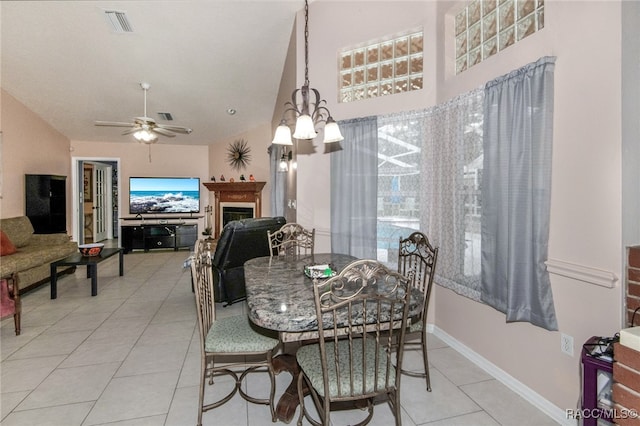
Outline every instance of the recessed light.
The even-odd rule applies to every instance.
[[[227,111],[228,114],[231,115],[235,115],[237,111],[236,110],[232,108],[228,108]]]

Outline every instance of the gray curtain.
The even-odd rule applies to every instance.
[[[282,153],[282,146],[271,144],[267,150],[270,158],[270,167],[271,197],[270,204],[272,217],[279,216],[285,216],[286,209],[287,189],[287,172],[279,172],[278,169],[279,163]]]
[[[507,322],[526,321],[549,330],[558,330],[549,277],[545,265],[548,249],[551,179],[554,73],[555,57],[544,57],[513,72],[487,83],[485,87],[484,130],[483,142],[484,158],[482,193],[481,251],[482,255],[481,300],[505,314]]]
[[[331,152],[331,244],[333,252],[353,255],[359,258],[375,259],[377,252],[376,242],[377,222],[377,169],[378,163],[377,150],[377,121],[376,116],[356,119],[340,121],[339,125],[344,138],[340,145],[344,148]]]

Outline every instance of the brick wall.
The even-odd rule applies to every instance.
[[[640,306],[640,246],[631,246],[627,248],[627,271],[625,295],[626,317],[625,327],[632,327],[631,321],[634,310]],[[635,318],[635,325],[640,327],[640,311],[637,312]]]

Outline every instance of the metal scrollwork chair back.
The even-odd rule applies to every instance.
[[[419,346],[422,351],[424,372],[416,372],[402,369],[402,373],[415,377],[426,377],[427,391],[431,391],[428,363],[427,340],[427,315],[437,260],[438,254],[438,247],[433,246],[423,232],[415,232],[406,238],[400,238],[399,245],[398,271],[410,279],[412,287],[419,290],[423,295],[421,315],[417,318],[412,318],[407,337],[411,334],[420,333],[420,339],[416,342],[407,342],[405,346]]]
[[[300,396],[300,414],[297,425],[301,425],[304,417],[314,425],[330,425],[331,403],[359,401],[367,405],[368,413],[358,425],[366,425],[373,417],[373,400],[377,397],[386,398],[395,416],[397,426],[401,424],[400,385],[403,345],[411,299],[411,291],[409,280],[401,274],[390,270],[381,263],[374,260],[357,260],[346,266],[341,273],[325,281],[314,280],[314,295],[320,334],[318,342],[300,347],[296,355],[301,371],[298,380],[298,392]],[[310,391],[311,398],[320,416],[320,421],[313,419],[304,405],[304,393],[305,385]]]
[[[244,399],[253,403],[269,405],[272,421],[276,421],[274,402],[275,388],[275,374],[272,362],[273,355],[278,349],[280,344],[278,338],[267,335],[252,325],[246,314],[216,319],[211,258],[212,254],[205,240],[200,240],[196,243],[195,252],[191,259],[191,270],[194,286],[201,345],[201,369],[197,425],[202,425],[202,413],[227,403],[238,391]],[[242,382],[249,373],[264,373],[265,370],[271,382],[268,398],[258,398],[248,395],[242,388]],[[213,385],[216,378],[224,375],[231,376],[235,382],[229,392],[223,397],[212,403],[204,404],[206,384]],[[224,364],[216,365],[216,357],[224,357]]]
[[[285,255],[289,256],[294,255],[300,255],[313,254],[314,250],[315,229],[308,230],[296,223],[286,223],[278,230],[274,232],[267,231],[270,248],[270,256]]]

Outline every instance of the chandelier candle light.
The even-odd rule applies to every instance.
[[[292,94],[291,101],[285,104],[286,108],[279,126],[277,128],[272,143],[282,145],[292,145],[292,138],[291,131],[284,116],[288,111],[292,111],[296,118],[295,130],[293,136],[294,138],[304,140],[313,140],[317,135],[314,125],[324,122],[324,143],[330,143],[342,141],[344,139],[341,133],[338,125],[331,115],[326,105],[326,100],[322,99],[318,90],[314,88],[309,88],[308,43],[309,32],[308,29],[308,1],[305,0],[305,29],[304,33],[305,43],[305,78],[304,85],[299,89],[294,90]],[[310,91],[314,94],[313,111],[310,110]],[[297,102],[298,93],[300,93],[303,102],[299,106]]]

